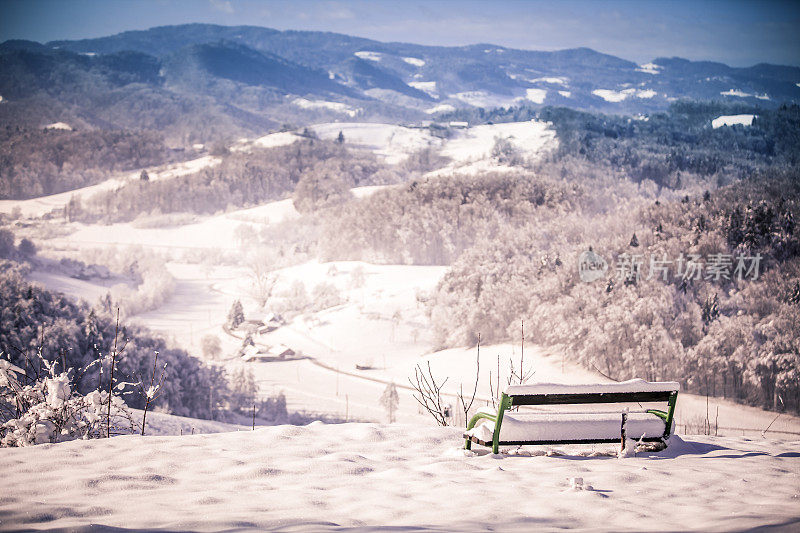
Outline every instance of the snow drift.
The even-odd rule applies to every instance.
[[[239,432],[177,437],[125,437],[0,450],[0,466],[5,484],[0,506],[2,529],[117,527],[137,529],[341,531],[345,527],[369,532],[388,527],[403,531],[529,531],[538,529],[613,530],[727,530],[779,524],[787,528],[798,524],[798,444],[736,438],[695,437],[685,440],[674,436],[667,451],[617,459],[614,446],[535,448],[494,456],[481,450],[464,452],[460,428],[364,424],[327,425],[316,422],[305,427],[279,426]]]

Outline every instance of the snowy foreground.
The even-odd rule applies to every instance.
[[[512,455],[462,451],[461,429],[394,425],[357,424],[327,425],[317,422],[305,427],[279,426],[239,432],[171,437],[125,437],[0,450],[0,468],[4,482],[0,502],[0,530],[54,528],[93,530],[112,528],[184,530],[365,531],[388,529],[395,531],[530,531],[535,529],[616,530],[738,530],[773,524],[790,531],[800,525],[800,443],[716,437],[674,437],[667,451],[617,459],[613,446],[533,448]]]

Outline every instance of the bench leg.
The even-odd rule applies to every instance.
[[[511,408],[511,398],[505,393],[503,392],[498,408],[493,436],[493,441],[492,450],[494,455],[499,454],[499,449],[500,431],[505,411]]]
[[[627,413],[622,413],[621,430],[621,450],[623,451],[625,450],[626,442],[626,429],[627,417]]]

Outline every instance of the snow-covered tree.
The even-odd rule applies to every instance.
[[[230,378],[231,400],[231,407],[235,409],[246,410],[252,407],[256,400],[258,393],[258,387],[252,369],[248,368],[246,369],[240,368],[233,371]]]
[[[221,355],[222,349],[219,337],[215,335],[208,334],[201,339],[202,351],[205,358],[213,360],[217,359]]]
[[[396,419],[395,415],[399,405],[399,398],[396,387],[394,383],[389,383],[380,398],[380,404],[384,407],[389,424],[394,423]]]

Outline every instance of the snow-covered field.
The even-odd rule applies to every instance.
[[[617,458],[612,445],[580,450],[569,447],[524,450],[496,457],[481,449],[462,451],[461,429],[398,425],[355,424],[329,425],[316,422],[304,427],[282,426],[218,434],[175,437],[126,437],[1,450],[0,463],[5,489],[0,497],[0,528],[5,530],[36,529],[84,530],[109,528],[182,530],[359,531],[531,531],[535,530],[696,531],[728,531],[773,526],[782,531],[796,530],[800,521],[800,442],[755,441],[739,438],[675,437],[665,452]]]
[[[547,90],[543,89],[534,88],[530,88],[526,90],[526,98],[531,101],[538,104],[543,104],[545,99],[547,95]]]
[[[439,94],[437,89],[437,85],[435,81],[413,81],[408,83],[408,85],[424,92],[435,98],[438,98]]]
[[[427,109],[424,111],[429,114],[442,113],[455,111],[456,108],[452,105],[448,104],[440,104]]]
[[[660,73],[663,67],[653,63],[647,63],[645,64],[639,65],[639,67],[635,69],[636,71],[655,75]]]
[[[497,162],[490,159],[492,149],[497,139],[507,139],[522,156],[533,159],[540,156],[548,150],[556,147],[557,142],[554,130],[546,123],[535,121],[519,122],[481,125],[462,130],[452,138],[448,140],[442,149],[441,154],[452,159],[452,163],[443,169],[433,172],[434,175],[456,170],[462,171],[493,170],[501,169]]]
[[[512,105],[516,102],[517,98],[490,93],[483,91],[466,91],[450,95],[450,97],[475,107],[483,107],[487,108],[496,107],[502,107]]]
[[[292,104],[305,109],[319,109],[330,110],[338,113],[345,114],[351,117],[355,117],[360,111],[360,109],[351,107],[344,103],[316,100],[310,100],[303,98],[297,98],[292,101]]]
[[[616,103],[624,101],[629,97],[636,97],[642,99],[650,99],[657,95],[657,93],[650,89],[641,89],[629,88],[618,91],[607,89],[597,89],[592,91],[593,94],[609,102]]]
[[[720,116],[712,120],[712,128],[715,129],[725,126],[739,125],[750,126],[752,123],[755,115],[751,114],[741,114],[737,115],[726,115]]]
[[[339,131],[343,133],[346,143],[363,147],[371,150],[391,164],[400,162],[411,153],[437,144],[438,140],[432,137],[428,130],[407,128],[397,125],[374,123],[330,123],[312,126],[313,131],[322,139],[333,140],[337,138]]]
[[[748,93],[739,89],[730,89],[719,93],[724,96],[732,96],[744,98],[750,97],[754,97],[758,99],[765,100],[770,100],[769,96],[765,93],[766,94],[756,94]]]
[[[526,157],[537,157],[547,150],[555,147],[555,131],[546,123],[535,121],[480,125],[463,129],[453,129],[451,138],[444,140],[432,136],[428,129],[411,128],[389,124],[371,123],[330,123],[313,126],[314,132],[322,139],[335,140],[341,130],[347,144],[359,146],[370,150],[390,164],[401,162],[412,153],[428,147],[438,150],[443,155],[452,159],[452,164],[435,172],[439,173],[452,171],[456,168],[474,164],[479,161],[488,159],[497,137],[506,138]],[[432,112],[447,111],[446,103],[428,110]]]

